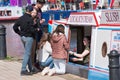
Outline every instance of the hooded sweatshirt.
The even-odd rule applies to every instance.
[[[68,56],[67,51],[69,48],[69,44],[66,37],[63,33],[60,33],[59,35],[55,33],[52,35],[51,43],[52,51],[52,57],[56,59],[67,59],[67,54]]]

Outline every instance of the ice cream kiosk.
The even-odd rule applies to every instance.
[[[91,37],[90,55],[90,62],[88,68],[88,80],[109,80],[109,69],[108,64],[109,66],[109,60],[107,54],[109,54],[111,50],[115,49],[116,50],[119,52],[120,52],[120,19],[120,10],[108,9],[107,10],[89,11],[79,12],[75,12],[71,13],[68,19],[64,23],[66,26],[67,24],[67,28],[73,29],[74,26],[77,29],[79,29],[79,27],[83,27],[81,28],[83,32],[82,33],[84,34],[78,34],[77,37],[80,36],[90,35]],[[59,20],[61,21],[51,24],[53,25],[62,23],[63,20]],[[74,34],[71,30],[71,35]],[[74,43],[75,43],[74,39],[73,42]],[[79,48],[78,46],[75,47]],[[80,31],[76,32],[79,33],[79,32]],[[75,44],[78,45],[78,44],[79,43]],[[82,42],[81,39],[80,41]],[[75,38],[74,36],[73,38]],[[70,45],[72,45],[71,43]],[[79,50],[78,48],[77,50]],[[71,68],[70,70],[72,70]],[[71,38],[72,40],[72,37]]]

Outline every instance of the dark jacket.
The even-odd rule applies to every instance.
[[[34,26],[34,24],[32,16],[29,14],[26,13],[18,19],[15,23],[13,27],[14,31],[21,36],[30,37],[34,37],[35,35],[36,30],[37,30]]]

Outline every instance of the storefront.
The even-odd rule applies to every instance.
[[[87,35],[91,36],[90,56],[90,61],[89,65],[87,69],[88,69],[88,80],[109,80],[109,70],[108,66],[109,64],[109,60],[107,54],[109,54],[110,51],[114,49],[120,52],[120,46],[119,42],[120,40],[119,36],[120,32],[120,14],[120,10],[112,10],[108,9],[110,10],[104,10],[84,12],[77,12],[71,13],[68,19],[65,23],[61,22],[64,20],[57,21],[53,21],[53,24],[51,27],[52,27],[56,24],[65,24],[71,31],[71,50],[74,50],[79,53],[81,53],[83,49],[83,45],[82,43],[83,37]],[[69,72],[74,73],[75,71],[79,73],[79,74],[81,73],[80,68],[80,67],[75,70],[76,68],[75,64],[68,64],[70,65],[66,68],[70,67],[69,70]],[[75,46],[76,50],[72,47],[73,45]],[[55,22],[57,23],[54,24],[54,22]],[[69,66],[71,65],[72,67]],[[84,73],[83,71],[82,74]],[[87,75],[86,73],[85,75]]]

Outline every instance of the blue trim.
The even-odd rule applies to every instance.
[[[120,30],[120,28],[98,28],[98,30]]]
[[[48,32],[51,33],[52,32],[52,28],[50,24],[48,26]]]
[[[98,69],[107,70],[108,72],[109,69],[98,67],[100,66],[96,66],[94,67]]]
[[[88,80],[109,80],[109,74],[97,71],[91,70],[89,70],[88,76]]]
[[[86,66],[74,63],[70,62],[67,63],[74,66],[78,66],[85,69],[88,69],[88,66]]]
[[[90,67],[93,67],[93,65],[90,65]]]

